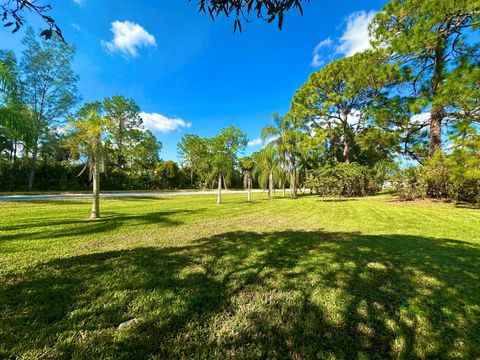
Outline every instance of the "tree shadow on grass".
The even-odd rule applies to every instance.
[[[23,355],[62,358],[181,358],[185,357],[272,358],[475,358],[480,355],[480,246],[455,240],[398,235],[373,236],[356,233],[340,233],[289,231],[262,233],[240,231],[204,238],[182,247],[152,248],[105,252],[49,261],[20,274],[6,276],[0,291],[0,355],[13,357]],[[117,330],[118,324],[130,319],[137,319],[127,330]]]
[[[106,211],[100,219],[92,220],[87,218],[83,219],[75,219],[65,218],[61,219],[51,218],[40,219],[26,223],[18,223],[14,225],[0,226],[0,234],[4,232],[6,235],[0,235],[0,242],[8,240],[34,240],[54,238],[56,239],[66,237],[107,233],[121,227],[135,227],[149,224],[153,224],[159,227],[169,227],[181,225],[182,221],[178,220],[178,215],[183,215],[187,216],[191,214],[203,211],[205,209],[198,209],[194,210],[183,210],[161,211],[139,214],[127,215],[110,211]],[[9,234],[8,232],[14,232]]]

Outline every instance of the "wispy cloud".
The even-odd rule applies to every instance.
[[[264,141],[260,138],[256,138],[252,140],[250,140],[247,144],[247,146],[252,147],[258,146],[262,145],[263,146],[267,145],[278,138],[277,136],[269,136]]]
[[[75,2],[76,4],[81,6],[82,4],[83,6],[84,0],[73,0],[74,4]]]
[[[333,42],[331,38],[330,37],[326,39],[325,39],[318,43],[314,49],[313,54],[313,58],[311,64],[311,66],[316,67],[318,67],[324,64],[324,62],[321,57],[320,51],[324,48],[327,48],[331,46]]]
[[[148,129],[152,131],[158,131],[164,133],[172,132],[183,128],[187,128],[191,127],[191,123],[179,118],[170,118],[161,114],[155,113],[149,113],[141,112],[140,115],[143,120],[144,126]]]
[[[330,60],[336,55],[341,55],[350,56],[362,51],[369,49],[371,47],[368,26],[372,20],[376,13],[374,10],[368,11],[362,10],[362,11],[351,13],[346,19],[345,27],[342,34],[336,41],[329,37],[319,42],[315,47],[313,51],[313,57],[311,63],[311,67],[319,67],[326,63],[325,58]]]
[[[138,48],[151,46],[155,47],[157,44],[154,36],[146,31],[143,27],[138,24],[128,21],[114,21],[111,25],[111,31],[114,36],[112,40],[108,42],[102,41],[103,44],[109,52],[119,52],[134,57],[138,57]]]
[[[255,146],[258,146],[263,144],[263,142],[261,138],[258,138],[248,141],[247,146],[251,147]]]
[[[368,49],[371,48],[368,26],[372,20],[376,13],[376,12],[372,10],[368,12],[362,10],[351,14],[347,18],[347,23],[345,31],[340,38],[340,42],[337,48],[337,53],[343,54],[347,56],[350,56]]]
[[[82,29],[78,24],[72,23],[71,22],[70,26],[77,31],[81,31]]]

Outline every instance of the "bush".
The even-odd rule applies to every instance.
[[[368,167],[362,166],[356,163],[340,163],[335,165],[327,165],[317,169],[310,171],[306,182],[306,186],[316,190],[322,196],[343,196],[348,197],[359,196],[363,196],[378,189],[380,185],[374,178],[372,171]]]
[[[441,198],[450,200],[463,201],[473,203],[480,203],[480,160],[478,156],[462,149],[457,149],[451,153],[447,155],[442,152],[437,152],[437,154],[426,162],[423,166],[411,167],[399,171],[395,177],[394,184],[398,196],[404,200],[412,200],[418,198]]]
[[[423,175],[422,175],[419,167],[410,166],[397,172],[393,179],[393,185],[399,198],[403,200],[412,200],[426,197],[427,193],[427,183],[426,183]]]

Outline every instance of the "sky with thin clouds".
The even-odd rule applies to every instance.
[[[304,17],[294,10],[286,15],[281,32],[275,24],[267,24],[252,16],[252,22],[244,24],[242,32],[233,33],[233,21],[222,17],[213,22],[208,15],[200,14],[195,1],[182,0],[168,1],[144,0],[140,2],[132,0],[66,0],[52,2],[53,9],[50,14],[60,25],[68,42],[73,44],[78,48],[73,67],[80,77],[79,87],[84,101],[93,101],[116,95],[132,97],[140,107],[145,126],[151,130],[163,144],[161,158],[177,160],[177,143],[186,133],[195,133],[201,136],[215,136],[224,126],[235,125],[247,134],[249,141],[245,154],[260,150],[264,145],[260,138],[261,128],[270,123],[272,112],[287,113],[294,91],[307,80],[310,73],[318,70],[333,60],[352,55],[369,47],[368,23],[387,1],[365,1],[352,0],[332,2],[316,0],[304,5]],[[23,48],[21,41],[23,30],[14,35],[2,29],[0,33],[0,48],[14,50],[19,57]],[[45,25],[35,18],[27,17],[28,23],[38,29]]]

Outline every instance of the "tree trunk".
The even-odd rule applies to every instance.
[[[190,170],[190,175],[191,185],[193,188],[193,167],[191,167]]]
[[[286,183],[285,179],[282,183],[283,187],[282,192],[282,197],[285,198],[286,196]]]
[[[273,174],[274,173],[270,172],[269,177],[269,199],[273,199],[273,190],[274,192],[273,185]]]
[[[38,141],[36,140],[33,147],[32,157],[30,165],[30,171],[28,183],[28,190],[31,191],[32,191],[34,182],[35,171],[37,158],[38,150]]]
[[[292,197],[296,197],[297,195],[297,175],[296,162],[295,155],[292,153],[290,157],[291,169],[291,179],[290,184],[291,192],[290,196]]]
[[[95,139],[94,150],[92,171],[93,171],[92,175],[93,185],[93,199],[91,215],[91,219],[95,219],[100,218],[100,143],[100,138]]]
[[[429,130],[430,128],[429,145],[429,156],[432,157],[441,146],[441,136],[442,120],[444,116],[443,113],[443,107],[432,109]]]
[[[248,202],[251,202],[251,192],[252,180],[249,176],[247,183],[248,183]]]
[[[218,191],[217,200],[217,204],[221,204],[221,198],[222,182],[222,175],[219,175],[218,180]]]
[[[429,145],[429,155],[431,158],[441,146],[441,135],[442,121],[445,115],[444,112],[444,105],[438,101],[438,97],[444,76],[445,68],[445,45],[443,42],[436,48],[434,57],[435,57],[434,73],[432,79],[432,105],[429,128],[430,128]]]
[[[13,157],[13,164],[16,164],[17,158],[17,141],[15,138],[14,142]]]
[[[223,179],[224,188],[227,192],[228,189],[226,184],[226,180],[224,176]]]
[[[343,142],[343,153],[344,159],[346,163],[350,163],[350,145],[348,139],[346,138],[346,134],[345,136],[344,134],[345,138]]]

